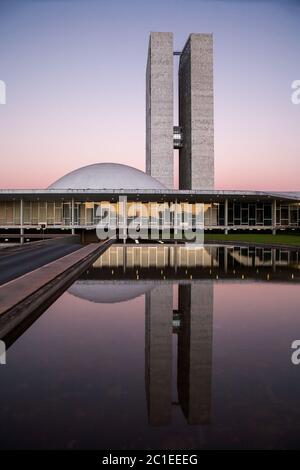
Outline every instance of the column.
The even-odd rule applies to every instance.
[[[21,235],[24,235],[24,229],[23,225],[24,221],[23,214],[23,198],[21,198],[20,201],[20,232],[21,236],[20,239],[20,243],[23,244],[24,242],[24,236]]]
[[[118,223],[119,239],[123,240],[124,245],[126,243],[127,235],[127,196],[120,196],[119,199],[119,206]]]
[[[228,198],[225,199],[224,216],[224,224],[225,228],[224,232],[227,236],[228,232]]]
[[[224,246],[224,271],[226,275],[228,271],[228,247],[226,246]]]
[[[72,231],[72,235],[76,234],[75,233],[75,229],[74,227],[75,217],[74,198],[72,198],[71,203],[71,219]]]
[[[273,235],[276,235],[276,199],[274,199],[272,205],[272,231]]]
[[[177,198],[175,198],[174,215],[174,223],[173,221],[174,226],[173,231],[174,229],[174,239],[177,239],[178,230],[177,227]]]
[[[272,248],[271,253],[272,264],[272,268],[273,272],[276,272],[276,249],[274,248]]]

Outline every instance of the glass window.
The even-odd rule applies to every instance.
[[[30,223],[34,225],[38,225],[39,219],[39,211],[38,202],[32,202],[31,205],[31,219]]]
[[[249,204],[249,218],[251,219],[255,219],[256,214],[255,205],[256,204]]]
[[[63,222],[65,225],[69,225],[70,224],[71,216],[71,207],[70,203],[63,203]]]
[[[6,202],[6,223],[9,224],[13,224],[13,218],[14,220],[13,213],[13,202]]]
[[[26,224],[30,224],[31,203],[29,202],[25,202],[23,206],[23,223]]]
[[[241,216],[241,205],[239,203],[235,203],[234,206],[234,216],[235,220],[237,218],[238,220]]]
[[[268,219],[272,219],[272,208],[271,204],[265,204],[264,207],[264,218]]]
[[[291,206],[290,209],[290,223],[293,225],[297,225],[298,223],[298,208],[294,206]]]
[[[279,225],[280,225],[280,208],[276,208],[276,224]]]
[[[242,209],[242,224],[247,225],[248,223],[248,208],[246,209]]]
[[[60,203],[55,203],[55,224],[61,224],[62,222],[62,204]]]
[[[281,213],[281,225],[288,225],[289,221],[289,210],[287,205],[282,205],[280,209]]]
[[[6,223],[6,209],[5,202],[0,202],[0,223],[1,225],[5,225]]]
[[[47,222],[47,218],[46,203],[44,202],[40,202],[39,205],[39,218],[38,222]]]
[[[54,214],[55,210],[54,203],[50,202],[48,202],[47,205],[47,224],[53,225],[54,221]]]
[[[263,223],[263,209],[257,209],[256,212],[256,224],[258,225],[262,225]]]

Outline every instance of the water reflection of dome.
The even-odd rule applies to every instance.
[[[156,179],[142,171],[127,165],[111,163],[98,163],[79,168],[65,175],[61,178],[50,185],[48,189],[133,189],[165,189],[165,187]]]
[[[154,283],[137,282],[127,283],[106,282],[108,281],[103,282],[95,280],[77,280],[68,290],[68,292],[76,297],[96,303],[115,303],[122,302],[133,299],[150,291],[154,288]]]

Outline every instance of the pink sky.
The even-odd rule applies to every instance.
[[[174,31],[176,49],[180,49],[189,32],[214,32],[215,110],[215,189],[300,190],[300,135],[299,131],[300,107],[291,103],[291,82],[300,78],[299,58],[299,28],[300,10],[284,9],[280,4],[243,2],[218,2],[189,2],[189,9],[185,10],[183,1],[179,0],[175,9],[170,10],[165,0],[157,3],[155,12],[146,2],[105,2],[99,10],[99,2],[17,2],[13,0],[0,5],[0,79],[5,80],[7,87],[7,105],[0,105],[0,149],[1,161],[0,188],[44,188],[66,173],[78,167],[98,162],[115,162],[128,164],[143,170],[145,159],[145,72],[148,36],[150,30]]]

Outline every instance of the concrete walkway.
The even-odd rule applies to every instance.
[[[79,244],[52,244],[36,245],[32,244],[26,245],[22,248],[17,247],[15,253],[13,249],[2,250],[0,257],[0,286],[29,272],[79,249],[83,246]]]
[[[0,339],[3,339],[38,309],[45,310],[67,288],[77,279],[79,275],[87,269],[115,240],[107,240],[103,242],[91,244],[61,258],[45,265],[31,272],[0,286]]]

